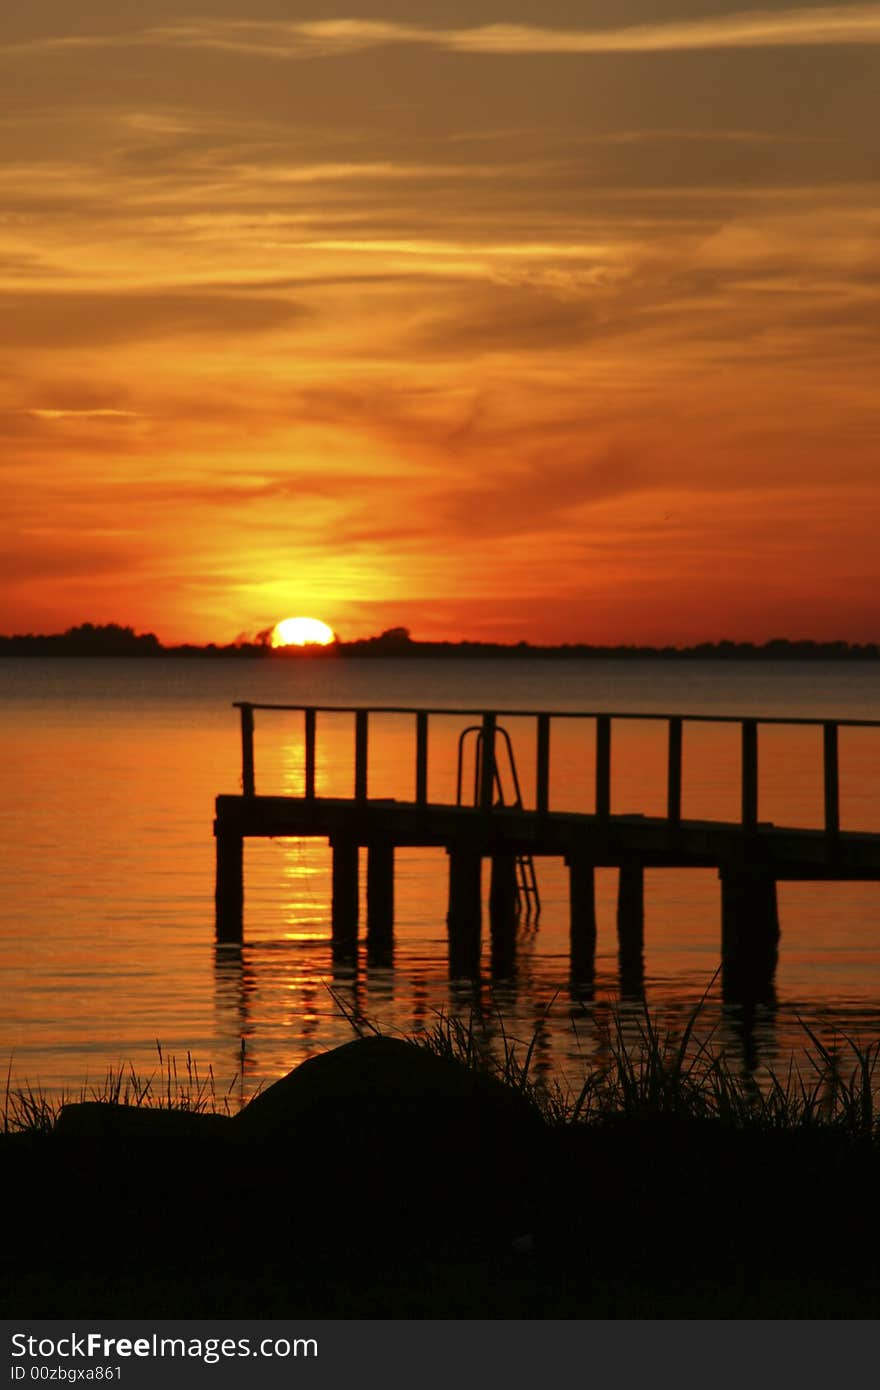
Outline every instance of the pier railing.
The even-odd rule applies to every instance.
[[[370,717],[391,715],[411,718],[413,734],[414,806],[428,805],[429,730],[431,719],[458,717],[480,721],[480,806],[485,813],[493,810],[498,730],[501,718],[534,721],[535,812],[551,813],[550,778],[551,731],[561,721],[593,721],[595,725],[595,785],[594,814],[600,821],[611,816],[611,761],[613,724],[618,721],[652,721],[666,724],[666,818],[673,826],[682,822],[683,760],[683,733],[686,725],[737,725],[740,732],[740,823],[747,832],[757,829],[759,798],[759,729],[763,726],[813,728],[822,731],[822,766],[825,834],[833,836],[840,832],[840,786],[839,731],[843,728],[880,728],[880,720],[852,719],[828,720],[790,717],[615,711],[575,711],[493,710],[461,708],[419,708],[392,706],[324,706],[235,702],[241,718],[242,788],[244,797],[256,796],[254,745],[256,712],[302,713],[303,721],[304,773],[303,795],[308,801],[316,797],[317,714],[352,715],[354,725],[353,801],[367,801],[370,758]]]

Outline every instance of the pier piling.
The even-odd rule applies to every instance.
[[[512,973],[515,958],[516,944],[517,906],[516,859],[512,851],[496,851],[491,858],[489,909],[491,940],[492,972],[495,977],[503,977]]]
[[[390,840],[370,843],[367,852],[367,946],[376,950],[385,950],[391,945],[393,938],[394,906],[394,848]]]
[[[241,943],[243,938],[244,876],[243,854],[244,842],[241,834],[215,824],[216,848],[215,913],[217,941],[221,943]]]
[[[595,870],[592,862],[579,856],[568,858],[569,881],[570,939],[571,976],[574,981],[592,981],[595,971],[595,954],[597,933],[595,903]]]
[[[644,866],[639,862],[627,862],[621,865],[619,872],[617,910],[617,928],[620,978],[622,992],[628,995],[641,994],[644,984]]]
[[[347,947],[355,945],[357,940],[359,909],[359,889],[358,878],[359,858],[357,841],[347,838],[336,838],[331,842],[332,852],[332,936],[334,944]]]
[[[469,845],[454,845],[449,848],[449,892],[447,921],[448,925],[450,974],[454,976],[476,976],[479,972],[481,947],[482,909],[481,893],[482,857],[478,850]]]
[[[780,936],[776,879],[764,870],[738,866],[721,868],[721,926],[722,994],[732,1001],[759,1000],[772,992]]]

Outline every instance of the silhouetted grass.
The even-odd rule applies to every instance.
[[[8,1062],[2,1114],[2,1133],[50,1133],[61,1108],[70,1103],[94,1101],[145,1108],[232,1115],[244,1103],[243,1080],[245,1041],[241,1045],[241,1066],[224,1091],[219,1091],[211,1064],[203,1075],[189,1050],[180,1068],[175,1054],[167,1054],[157,1038],[158,1067],[145,1076],[137,1073],[131,1063],[108,1068],[100,1082],[83,1084],[77,1091],[64,1090],[60,1093],[48,1094],[40,1087],[26,1082],[20,1085],[12,1084],[13,1057]]]
[[[715,1049],[712,1038],[698,1036],[701,1000],[680,1029],[661,1027],[646,1006],[635,1022],[634,1037],[626,1034],[633,1020],[612,1009],[610,1022],[602,1026],[602,1050],[610,1059],[605,1065],[588,1067],[580,1089],[564,1088],[559,1081],[533,1076],[532,1067],[538,1031],[527,1044],[510,1039],[501,1020],[501,1052],[494,1052],[479,1031],[475,1019],[439,1012],[432,1025],[412,1039],[422,1047],[471,1068],[484,1069],[532,1099],[550,1124],[563,1125],[652,1118],[717,1121],[732,1127],[768,1130],[807,1130],[816,1128],[880,1142],[880,1040],[865,1044],[841,1031],[829,1046],[801,1019],[806,1043],[801,1060],[792,1058],[784,1075],[767,1068],[756,1074],[734,1071],[723,1051]]]
[[[765,1067],[757,1074],[737,1072],[709,1036],[698,1034],[702,1000],[679,1029],[661,1026],[646,1006],[636,1021],[615,1008],[601,1030],[604,1065],[588,1066],[578,1089],[535,1074],[533,1067],[539,1027],[527,1043],[511,1037],[499,1016],[500,1047],[489,1041],[472,1013],[466,1017],[438,1010],[431,1025],[408,1039],[437,1056],[492,1075],[531,1100],[551,1126],[594,1125],[629,1119],[712,1120],[731,1127],[783,1131],[819,1129],[880,1142],[880,1039],[866,1044],[842,1031],[828,1044],[802,1019],[805,1045],[801,1059],[792,1058],[783,1075]],[[241,1066],[224,1090],[219,1089],[211,1065],[203,1075],[189,1050],[182,1065],[157,1042],[158,1068],[143,1077],[130,1064],[108,1069],[100,1083],[86,1083],[78,1091],[52,1095],[30,1085],[16,1086],[12,1079],[12,1059],[8,1065],[2,1113],[2,1132],[49,1133],[63,1104],[79,1101],[101,1101],[132,1106],[232,1115],[245,1103],[244,1080],[245,1044],[242,1040]],[[357,1014],[334,992],[336,1004],[359,1036],[381,1033],[380,1025]]]

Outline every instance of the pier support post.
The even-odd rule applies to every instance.
[[[721,868],[721,922],[722,996],[731,1002],[758,1001],[773,996],[773,979],[778,958],[779,926],[776,882],[772,875],[761,869],[737,866]]]
[[[244,894],[243,855],[244,842],[241,834],[215,824],[216,851],[215,906],[215,931],[217,943],[241,943],[243,939],[243,916]]]
[[[449,887],[448,916],[450,975],[455,976],[475,976],[479,974],[481,946],[482,906],[481,895],[481,880],[482,858],[480,852],[469,846],[451,846],[449,850]]]
[[[621,991],[624,995],[641,994],[644,987],[644,866],[639,863],[626,863],[621,865],[619,872],[617,909],[617,926]]]
[[[367,937],[368,949],[383,951],[389,949],[393,939],[394,901],[394,846],[390,842],[383,841],[370,844],[367,853]]]
[[[645,866],[640,863],[624,863],[620,868],[620,877],[617,883],[617,961],[620,971],[620,991],[624,996],[641,998],[645,988]]]
[[[592,863],[580,857],[570,857],[567,861],[569,874],[570,936],[570,967],[572,980],[578,982],[590,982],[594,979],[596,939],[597,935],[595,904],[595,870]]]
[[[354,839],[342,838],[332,840],[332,938],[335,946],[353,947],[357,942],[359,909],[358,874],[358,844]]]
[[[491,940],[492,974],[499,979],[512,975],[515,958],[517,912],[516,855],[508,849],[492,854],[489,905]]]

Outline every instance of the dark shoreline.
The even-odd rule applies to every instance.
[[[620,1318],[875,1318],[880,1308],[880,1135],[871,1101],[873,1066],[868,1066],[857,1108],[832,1119],[768,1110],[762,1119],[698,1113],[708,1093],[691,1093],[690,1069],[669,1069],[672,1053],[643,1058],[650,1068],[666,1067],[625,1113],[562,1121],[538,1107],[520,1069],[501,1081],[409,1043],[371,1037],[305,1062],[233,1117],[176,1110],[146,1110],[100,1102],[79,1106],[53,1129],[0,1134],[0,1180],[7,1195],[1,1261],[0,1316],[14,1317]]]
[[[435,642],[414,640],[401,630],[392,630],[377,637],[322,646],[274,648],[261,641],[240,641],[224,645],[163,645],[153,633],[136,635],[132,629],[111,624],[104,627],[83,626],[61,634],[0,636],[0,657],[56,657],[116,659],[221,658],[291,662],[357,659],[432,660],[528,659],[553,661],[638,660],[679,661],[683,660],[775,662],[810,661],[874,661],[880,658],[880,644],[777,639],[760,644],[724,640],[681,647],[670,646],[562,644],[556,645],[510,644],[471,641]]]
[[[221,1142],[147,1140],[116,1152],[94,1142],[41,1136],[0,1138],[0,1165],[7,1194],[0,1317],[87,1317],[600,1318],[876,1318],[879,1310],[877,1156],[821,1136],[729,1135],[711,1123],[664,1125],[630,1123],[570,1145],[546,1144],[546,1177],[520,1171],[524,1192],[533,1185],[529,1229],[502,1232],[469,1219],[436,1221],[434,1194],[428,1182],[402,1205],[368,1189],[351,1149],[317,1172],[304,1153],[295,1161],[265,1163]],[[470,1156],[472,1182],[484,1187],[492,1177]]]

